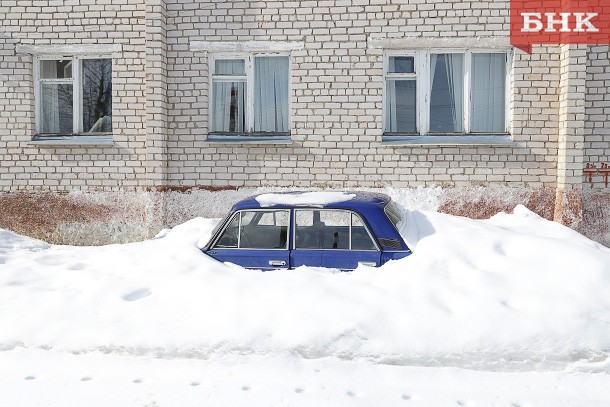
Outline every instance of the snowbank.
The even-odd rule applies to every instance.
[[[76,352],[100,351],[139,355],[204,358],[226,354],[295,354],[310,358],[330,356],[353,359],[366,359],[395,364],[444,365],[492,369],[562,368],[575,363],[608,369],[610,334],[610,250],[558,224],[543,219],[521,206],[512,214],[501,213],[488,220],[480,221],[429,212],[409,212],[401,231],[415,252],[412,256],[377,269],[364,267],[350,273],[302,267],[291,271],[258,272],[216,262],[199,251],[217,221],[199,218],[176,227],[155,239],[138,243],[97,247],[52,246],[5,231],[0,231],[0,349],[39,348]]]

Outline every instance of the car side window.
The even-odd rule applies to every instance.
[[[351,245],[352,250],[376,250],[376,246],[367,230],[365,225],[361,218],[357,214],[352,213],[351,236]]]
[[[287,242],[289,219],[289,210],[270,210],[268,211],[242,211],[236,214],[223,232],[215,247],[220,248],[268,249],[287,249]]]
[[[217,248],[238,248],[238,231],[240,219],[240,213],[236,213],[233,217],[218,240],[215,246]]]
[[[331,250],[335,249],[352,250],[376,250],[376,247],[360,217],[348,211],[342,210],[307,209],[300,209],[295,211],[295,249],[326,249]]]

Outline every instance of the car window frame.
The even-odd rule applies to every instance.
[[[338,208],[304,207],[292,208],[292,220],[291,224],[292,228],[292,241],[291,250],[319,251],[340,252],[338,251],[349,252],[357,252],[361,251],[366,252],[381,252],[381,248],[377,241],[364,217],[356,211],[349,209]],[[296,232],[297,224],[296,226],[297,210],[314,210],[337,211],[348,212],[350,215],[350,234],[349,232],[350,240],[349,244],[350,248],[346,249],[309,248],[296,248]],[[356,216],[360,219],[366,230],[370,239],[371,239],[375,246],[375,250],[355,249],[351,249],[352,244],[351,240],[352,236],[352,215]]]
[[[290,250],[290,244],[291,228],[292,224],[291,220],[292,216],[292,210],[289,208],[254,208],[250,209],[241,209],[236,211],[228,217],[228,219],[223,226],[214,237],[212,242],[209,246],[210,250],[271,250],[273,251]],[[288,222],[287,229],[286,244],[284,248],[245,248],[239,247],[241,242],[241,217],[243,212],[282,212],[280,211],[288,212]],[[241,216],[238,225],[238,243],[237,247],[217,247],[216,245],[236,216]]]

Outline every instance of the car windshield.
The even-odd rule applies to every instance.
[[[395,202],[392,201],[386,205],[384,209],[385,212],[388,217],[392,223],[396,228],[398,231],[398,223],[402,221],[402,215]]]
[[[232,216],[233,212],[230,212],[229,214],[225,216],[222,220],[219,221],[212,231],[210,238],[206,245],[206,247],[210,246],[211,243],[220,228],[224,225],[228,218]]]

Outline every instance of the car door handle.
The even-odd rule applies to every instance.
[[[286,261],[280,260],[270,260],[269,263],[270,266],[284,266],[286,265]]]

